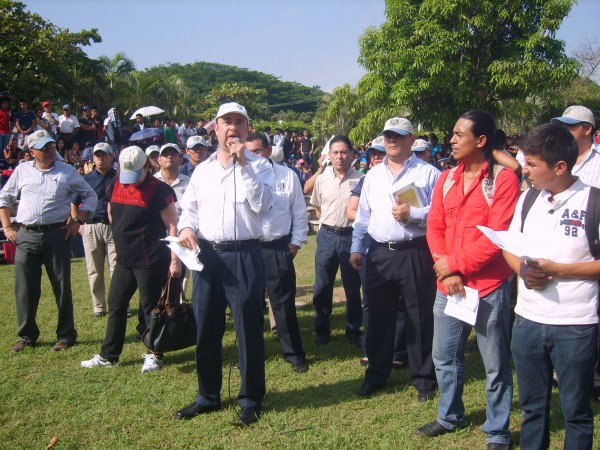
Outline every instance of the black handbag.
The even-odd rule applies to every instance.
[[[185,297],[181,287],[182,279],[169,277],[156,307],[150,314],[150,322],[142,336],[142,340],[147,349],[154,353],[161,353],[175,351],[196,345],[197,328],[191,304],[185,302]],[[182,303],[177,303],[181,292]]]

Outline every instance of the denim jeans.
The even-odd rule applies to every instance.
[[[513,390],[512,370],[510,362],[510,302],[507,282],[480,300],[475,328],[479,350],[483,361],[486,373],[486,421],[482,428],[488,443],[510,444],[509,419]],[[437,421],[446,428],[453,429],[464,424],[464,405],[462,399],[464,384],[465,358],[465,346],[472,327],[468,324],[443,313],[447,303],[447,297],[438,290],[434,306],[434,324],[433,357],[440,394]]]
[[[313,302],[315,309],[315,331],[317,335],[330,335],[330,317],[332,312],[333,292],[336,275],[339,267],[341,271],[342,283],[346,298],[346,336],[361,336],[361,326],[363,322],[361,302],[361,286],[359,273],[350,265],[349,261],[352,235],[340,236],[322,227],[317,234],[317,245],[315,255],[315,279],[313,297]]]
[[[596,343],[598,328],[596,324],[582,325],[550,325],[534,322],[517,315],[513,329],[512,351],[516,369],[519,388],[519,401],[523,417],[521,431],[520,448],[524,450],[546,448],[550,445],[549,430],[549,407],[552,384],[552,369],[556,370],[559,386],[561,407],[565,421],[564,449],[592,449],[593,439],[593,416],[591,406],[591,397],[593,385],[594,366],[596,361]]]

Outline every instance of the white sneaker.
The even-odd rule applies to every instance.
[[[151,372],[160,370],[164,366],[164,362],[155,355],[153,354],[142,354],[142,358],[144,358],[144,363],[141,372],[143,373],[147,372]]]
[[[85,368],[104,367],[109,367],[107,368],[113,367],[118,364],[109,361],[105,359],[98,354],[95,354],[93,358],[89,360],[81,361],[80,366]]]

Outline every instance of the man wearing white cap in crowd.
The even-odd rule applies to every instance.
[[[595,121],[592,111],[586,107],[581,105],[574,105],[568,107],[560,117],[553,118],[550,122],[556,122],[560,123],[567,128],[575,139],[578,145],[578,156],[575,164],[571,172],[587,185],[600,188],[600,155],[598,147],[593,144]],[[596,365],[594,381],[593,397],[594,401],[600,403],[600,359]],[[600,355],[600,344],[599,342],[598,355]]]
[[[439,170],[412,155],[411,147],[415,140],[413,124],[405,118],[395,117],[386,121],[383,133],[386,156],[382,163],[370,170],[365,179],[354,226],[350,264],[357,269],[366,264],[366,286],[369,308],[366,342],[366,350],[369,363],[364,382],[357,392],[358,397],[369,397],[384,386],[392,370],[398,302],[403,302],[407,327],[412,337],[407,341],[408,358],[412,384],[418,392],[417,401],[424,402],[434,398],[437,385],[432,357],[433,323],[433,307],[435,296],[435,276],[432,259],[425,236],[427,219],[434,186],[439,176]],[[405,188],[409,189],[420,200],[420,204],[410,204],[394,193]],[[372,239],[369,250],[364,249],[367,233]]]
[[[85,180],[95,192],[98,198],[98,203],[95,210],[91,213],[80,230],[83,238],[87,271],[92,298],[93,312],[94,317],[103,317],[108,312],[105,289],[105,261],[108,261],[109,272],[112,276],[116,262],[116,253],[111,226],[108,215],[108,200],[106,194],[116,175],[116,170],[113,166],[114,156],[111,146],[101,141],[93,147],[93,157],[94,167],[91,172],[83,176]],[[73,200],[74,205],[79,205],[82,199],[77,194]]]
[[[209,154],[208,146],[206,140],[201,136],[192,136],[188,139],[186,144],[187,148],[186,152],[189,158],[189,161],[182,165],[179,169],[180,173],[189,177],[191,177],[196,167],[202,162],[206,160]]]
[[[255,154],[271,160],[275,179],[275,188],[274,205],[264,214],[261,244],[266,276],[266,288],[269,298],[270,310],[286,362],[290,363],[296,372],[301,373],[309,371],[302,345],[295,304],[296,290],[296,273],[293,261],[302,244],[307,243],[306,237],[308,233],[308,217],[306,205],[298,177],[291,169],[280,163],[283,159],[283,151],[281,146],[277,155],[273,155],[273,150],[264,133],[250,133],[246,139],[246,148]]]
[[[220,148],[198,166],[181,201],[182,213],[178,227],[180,243],[190,249],[201,248],[200,259],[204,266],[204,271],[193,273],[193,304],[198,330],[196,350],[196,368],[198,376],[198,394],[195,401],[175,414],[176,419],[187,419],[219,409],[221,405],[222,367],[222,340],[225,327],[225,307],[229,304],[238,338],[241,384],[238,399],[241,409],[238,419],[239,424],[246,426],[258,420],[265,391],[265,373],[263,329],[263,314],[265,275],[261,249],[258,239],[263,235],[263,214],[273,206],[274,186],[273,171],[268,160],[250,153],[244,145],[248,133],[249,117],[244,106],[232,102],[221,105],[216,115],[215,130]]]
[[[70,149],[72,144],[77,140],[77,134],[80,128],[80,125],[78,119],[72,115],[72,108],[68,103],[63,106],[63,114],[58,117],[59,125],[58,130],[60,135],[64,140],[68,149]]]
[[[151,174],[154,174],[160,171],[160,166],[159,157],[161,148],[157,145],[150,145],[145,151],[151,170]]]
[[[594,134],[595,122],[594,116],[591,110],[584,106],[580,105],[574,105],[568,107],[560,117],[555,117],[550,121],[560,123],[569,130],[577,142],[579,151],[576,163],[572,170],[572,174],[580,178],[582,182],[588,185],[600,188],[600,154],[595,146],[592,146]]]
[[[416,139],[412,146],[412,151],[415,156],[420,159],[427,163],[431,163],[431,159],[430,144],[426,141],[422,139]]]
[[[161,240],[167,235],[177,237],[177,216],[175,208],[176,195],[171,187],[150,175],[150,164],[143,150],[135,145],[122,150],[119,159],[119,175],[107,193],[109,213],[117,255],[117,260],[111,281],[108,298],[109,314],[104,341],[99,354],[94,355],[90,360],[82,361],[80,366],[87,368],[114,366],[119,360],[125,340],[128,306],[135,292],[139,288],[140,304],[144,311],[146,323],[149,323],[150,314],[157,304],[163,287],[169,275],[177,277],[181,274],[181,262]],[[144,354],[142,373],[160,370],[163,365],[162,354]]]
[[[56,161],[56,143],[47,131],[41,129],[29,135],[29,149],[36,159],[19,165],[0,192],[0,217],[6,238],[11,242],[18,243],[15,260],[15,292],[19,339],[12,349],[15,353],[35,344],[40,334],[35,320],[41,293],[41,266],[44,265],[55,295],[58,309],[57,341],[51,351],[61,351],[73,345],[77,337],[74,325],[71,283],[71,248],[69,241],[78,231],[80,225],[96,207],[98,197],[73,166]],[[16,220],[21,225],[18,231],[13,227],[10,217],[10,209],[20,197]],[[81,206],[71,208],[71,199],[74,194],[81,195]]]

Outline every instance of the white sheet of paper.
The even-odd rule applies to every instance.
[[[548,252],[550,248],[547,237],[543,233],[533,236],[529,234],[526,238],[523,233],[512,231],[495,231],[487,227],[478,225],[477,228],[493,243],[501,249],[506,251],[520,258],[526,257],[533,258],[545,258],[549,256]]]
[[[460,294],[447,296],[447,304],[444,313],[450,316],[454,317],[471,325],[475,325],[479,304],[479,292],[476,290],[465,286],[466,297],[462,297]]]
[[[178,256],[183,263],[188,269],[198,271],[203,271],[204,265],[198,261],[197,256],[200,252],[200,250],[194,251],[180,245],[178,237],[168,236],[161,240],[167,242],[168,247]]]

